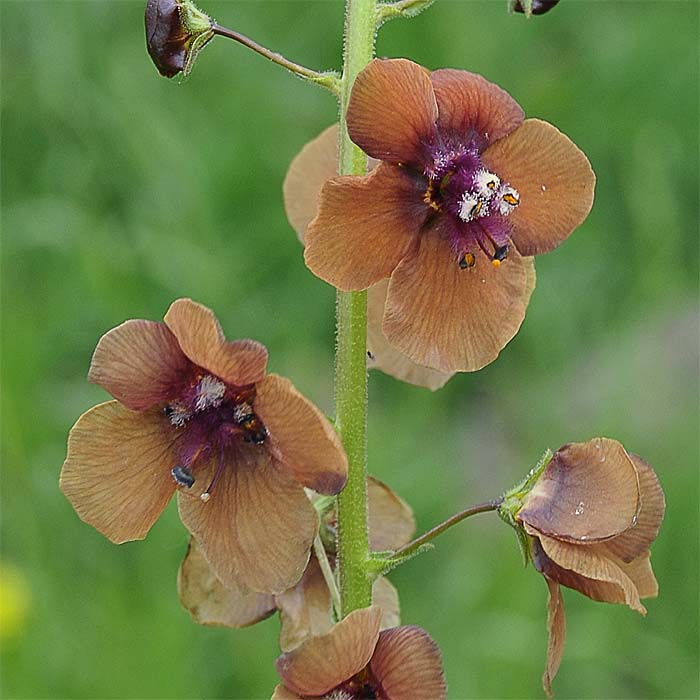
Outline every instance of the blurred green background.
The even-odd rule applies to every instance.
[[[84,379],[99,335],[129,317],[160,319],[173,298],[191,296],[215,309],[229,337],[255,337],[270,347],[272,370],[287,375],[326,411],[332,412],[333,290],[304,269],[299,245],[284,217],[280,189],[287,165],[302,145],[335,120],[334,100],[231,42],[216,40],[202,55],[184,86],[159,78],[144,49],[143,2],[2,2],[2,606],[2,697],[13,698],[268,698],[275,681],[277,619],[239,631],[198,627],[178,605],[174,578],[188,539],[172,504],[144,542],[116,547],[79,520],[56,486],[68,430],[80,413],[106,396]],[[370,466],[413,505],[421,530],[474,501],[492,498],[519,479],[546,448],[599,435],[615,437],[654,464],[666,492],[669,509],[652,557],[662,592],[644,620],[625,607],[599,604],[567,590],[568,647],[555,688],[560,698],[698,698],[698,2],[563,1],[550,14],[530,20],[505,14],[505,0],[466,2],[440,0],[418,19],[392,22],[379,33],[378,56],[407,56],[432,68],[451,66],[480,72],[508,90],[530,115],[553,121],[587,153],[599,178],[595,206],[588,220],[558,251],[537,260],[538,284],[521,331],[496,362],[479,373],[457,376],[437,395],[375,373],[370,380]],[[514,535],[494,515],[482,515],[445,535],[436,550],[410,563],[390,576],[401,592],[404,622],[424,625],[442,647],[452,699],[540,697],[545,643],[546,586],[533,568],[522,569]],[[204,2],[216,19],[305,64],[320,68],[340,66],[342,2]]]

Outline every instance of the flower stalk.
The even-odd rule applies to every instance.
[[[340,93],[340,80],[336,72],[319,72],[293,62],[278,53],[272,51],[244,35],[213,22],[211,30],[214,34],[234,40],[289,71],[302,78],[319,85],[327,89],[338,97]]]
[[[371,580],[368,576],[369,544],[367,522],[367,382],[366,349],[367,304],[365,291],[345,293],[338,291],[337,296],[336,325],[337,331],[337,344],[335,370],[336,425],[348,458],[349,468],[347,485],[338,497],[338,539],[337,544],[342,618],[357,609],[371,605]],[[346,127],[346,113],[352,86],[357,75],[373,58],[376,27],[376,0],[347,0],[344,36],[344,61],[340,95],[340,120],[339,175],[365,175],[367,166],[367,157],[349,138]]]

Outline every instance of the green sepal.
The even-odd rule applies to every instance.
[[[515,12],[515,8],[517,4],[521,5],[524,11],[525,16],[529,19],[532,15],[532,10],[533,0],[508,0],[508,11],[511,15]]]
[[[376,22],[377,29],[388,20],[398,18],[412,18],[416,16],[432,5],[435,0],[396,0],[396,2],[380,3],[377,5],[376,12],[377,17]]]
[[[393,550],[372,553],[367,563],[367,574],[373,579],[385,574],[417,556],[422,553],[434,549],[434,545],[430,543],[424,543],[414,550],[405,554],[396,554]]]

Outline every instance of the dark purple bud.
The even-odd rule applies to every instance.
[[[519,13],[523,13],[529,16],[530,14],[539,15],[544,14],[558,4],[559,0],[512,0],[511,5],[511,10]]]
[[[170,78],[181,73],[186,76],[190,71],[197,54],[214,35],[212,28],[214,24],[210,17],[197,8],[190,0],[148,0],[145,12],[145,25],[148,52],[161,75]]]

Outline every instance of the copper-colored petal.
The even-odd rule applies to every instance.
[[[173,445],[175,438],[174,431],[160,411],[133,412],[125,408],[115,400],[94,406],[81,416],[69,433],[67,456],[61,472],[60,487],[82,520],[91,525],[115,543],[143,539],[169,501],[175,489],[175,483],[169,472],[176,462]]]
[[[377,606],[354,611],[334,626],[327,635],[310,638],[295,649],[280,656],[276,662],[277,671],[288,688],[302,695],[322,695],[351,677],[366,666],[375,648],[379,634],[381,611]]]
[[[251,625],[268,617],[276,610],[274,596],[253,591],[241,584],[228,588],[223,586],[216,576],[193,539],[191,539],[186,556],[181,565],[178,573],[177,584],[180,602],[197,623],[204,625],[224,626],[238,628]]]
[[[372,588],[372,603],[382,609],[382,615],[380,629],[389,629],[400,625],[400,603],[398,591],[385,576],[379,576],[374,582]]]
[[[320,493],[334,495],[342,489],[347,479],[347,459],[337,434],[326,418],[314,405],[298,392],[289,380],[273,373],[258,383],[254,409],[268,429],[276,457],[286,465],[300,483]]]
[[[628,455],[637,469],[639,479],[641,495],[640,511],[635,525],[617,537],[605,543],[607,547],[611,552],[628,563],[642,554],[656,538],[665,512],[665,502],[664,495],[656,475],[650,465],[634,454]]]
[[[198,497],[209,485],[218,466],[214,458],[208,465],[195,471],[196,483],[190,492],[177,494],[181,519],[194,537],[211,567],[225,586],[233,587],[241,583],[256,591],[279,594],[298,582],[307,564],[311,546],[317,530],[318,518],[303,489],[284,466],[274,461],[263,446],[243,446],[225,455],[224,465],[209,500],[203,503]]]
[[[463,141],[475,132],[478,136],[480,145],[494,142],[511,132],[523,122],[524,111],[506,91],[477,74],[455,69],[442,69],[432,72],[431,77],[439,112],[438,125],[441,132],[457,137]]]
[[[422,166],[426,159],[424,146],[434,138],[438,110],[429,74],[426,69],[406,59],[374,59],[356,78],[352,91],[347,114],[347,126],[351,139],[369,155],[384,161]]]
[[[307,143],[291,162],[283,184],[284,204],[288,219],[303,244],[306,228],[316,215],[318,207],[318,197],[325,181],[338,173],[338,144],[339,134],[338,124],[334,124],[323,131],[319,136]]]
[[[308,227],[306,235],[305,262],[314,274],[345,292],[364,289],[389,276],[414,243],[427,214],[418,183],[401,168],[382,163],[369,175],[362,177],[346,176],[327,180],[321,191],[318,214]]]
[[[610,539],[632,527],[639,512],[640,494],[637,470],[620,442],[605,438],[596,438],[584,443],[573,443],[565,445],[556,452],[532,490],[526,497],[517,517],[539,533],[570,542],[590,542]]]
[[[331,597],[316,557],[312,555],[302,578],[294,587],[275,597],[280,613],[280,648],[286,652],[296,647],[307,638],[327,634],[332,629],[333,623],[331,616]]]
[[[180,349],[176,339],[165,324],[146,320],[128,320],[102,336],[93,355],[88,377],[90,381],[101,386],[128,408],[134,410],[144,410],[168,399],[182,374],[188,369],[190,363]]]
[[[641,603],[639,593],[634,582],[621,566],[621,561],[616,561],[601,544],[587,545],[573,544],[539,535],[539,540],[544,551],[549,558],[559,566],[587,578],[612,584],[619,589],[623,596],[623,601],[616,594],[615,599],[605,599],[609,602],[623,602],[631,608],[643,614],[647,612]],[[575,587],[588,595],[586,591],[577,586]],[[564,580],[559,582],[568,585]]]
[[[230,384],[241,386],[256,383],[264,377],[267,363],[268,353],[264,345],[252,340],[242,340],[226,342],[220,324],[210,309],[190,299],[177,299],[170,307],[165,316],[165,322],[175,336],[184,354],[193,362]]]
[[[545,576],[545,580],[548,587],[548,612],[547,621],[548,639],[546,663],[542,681],[547,697],[551,699],[553,694],[551,685],[558,671],[562,659],[566,635],[566,622],[561,591],[558,583]]]
[[[443,671],[440,651],[436,644],[423,629],[412,625],[381,631],[375,652],[370,663],[370,668],[382,687],[389,700],[438,700],[446,698],[447,689]]]
[[[374,477],[369,477],[367,482],[368,490],[368,512],[370,547],[373,551],[379,551],[397,549],[408,543],[415,532],[415,521],[411,507],[385,484]]]
[[[655,577],[651,564],[649,551],[643,555],[630,562],[625,562],[620,559],[616,560],[621,569],[629,576],[637,589],[640,598],[654,598],[658,596],[658,583]]]
[[[298,695],[287,688],[284,685],[280,684],[275,687],[271,700],[303,700],[302,696]]]
[[[490,146],[483,154],[482,158],[485,165],[518,191],[521,203],[510,213],[509,221],[513,226],[512,240],[523,255],[540,254],[551,250],[564,241],[574,229],[584,221],[592,207],[595,183],[595,175],[586,156],[570,139],[549,123],[535,119],[528,119],[511,134]]]
[[[517,332],[522,322],[534,285],[534,267],[532,259],[522,258],[514,249],[504,264],[496,269],[480,255],[476,266],[467,270],[460,269],[448,241],[440,236],[438,230],[431,230],[421,237],[419,250],[404,259],[391,276],[386,304],[383,330],[390,343],[417,363],[445,372],[478,370],[495,359],[501,350]]]
[[[367,334],[368,368],[373,369],[378,369],[402,381],[418,386],[422,386],[434,391],[442,387],[453,376],[453,372],[442,372],[417,364],[390,344],[383,333],[382,324],[389,280],[383,280],[368,289],[368,319]]]

